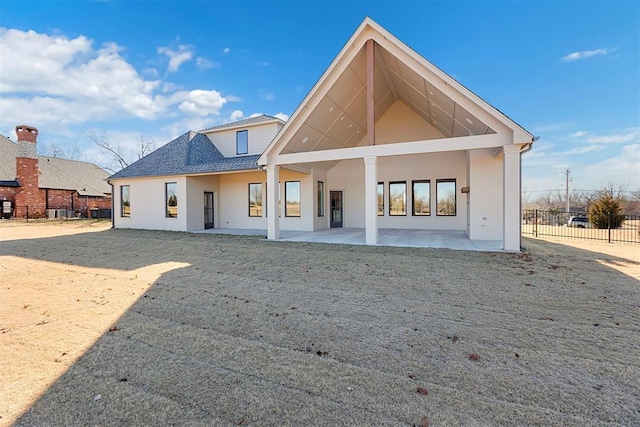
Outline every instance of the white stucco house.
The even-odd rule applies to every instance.
[[[444,230],[463,230],[470,240],[500,240],[505,251],[520,251],[520,219],[521,155],[531,148],[534,136],[401,42],[369,18],[365,19],[287,122],[268,116],[260,116],[183,135],[109,178],[114,190],[114,227],[195,231],[207,228],[262,229],[269,239],[279,239],[281,230],[316,231],[340,227],[365,229],[365,244],[377,244],[379,229]]]

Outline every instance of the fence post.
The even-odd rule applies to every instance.
[[[611,243],[611,212],[609,212],[608,215],[608,243]]]
[[[539,210],[535,209],[534,218],[534,236],[537,237],[538,237],[537,231],[538,219],[538,211]]]
[[[26,221],[28,224],[29,218],[29,213],[28,204],[26,207]]]

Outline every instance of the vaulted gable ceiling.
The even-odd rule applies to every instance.
[[[374,119],[376,123],[398,101],[402,102],[424,121],[425,133],[423,140],[461,137],[509,132],[513,133],[515,128],[523,131],[526,138],[530,135],[436,67],[414,52],[372,21],[367,18],[303,102],[262,157],[270,155],[271,150],[283,154],[346,148],[367,144],[367,56],[366,43],[369,38],[374,40],[373,90],[374,94]],[[327,169],[334,163],[323,163],[305,166]],[[384,143],[404,142],[400,132],[397,140]]]

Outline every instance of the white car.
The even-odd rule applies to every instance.
[[[592,228],[592,224],[591,224],[586,216],[571,216],[567,224],[568,227],[585,228]]]

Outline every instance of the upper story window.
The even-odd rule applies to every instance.
[[[236,134],[236,153],[237,155],[248,154],[248,130],[243,130],[241,131],[237,131]]]

